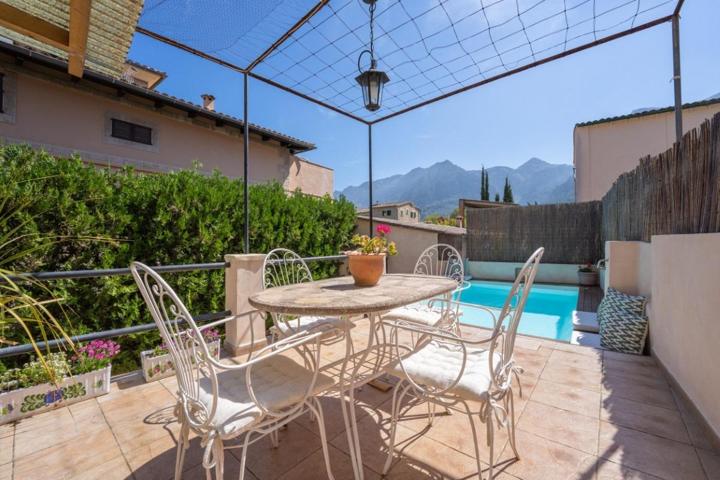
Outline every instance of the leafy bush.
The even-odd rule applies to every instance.
[[[229,253],[241,253],[243,249],[243,187],[241,179],[230,179],[217,173],[207,177],[195,171],[180,171],[172,174],[152,175],[139,174],[130,169],[119,170],[99,169],[85,165],[77,158],[58,158],[26,146],[1,146],[0,151],[0,183],[17,205],[23,206],[24,213],[18,218],[24,242],[31,248],[39,233],[69,240],[52,243],[10,266],[14,271],[41,271],[122,268],[135,259],[151,265],[219,262]],[[275,247],[289,248],[304,256],[334,255],[346,246],[354,227],[355,211],[350,201],[308,196],[298,193],[288,195],[278,183],[250,186],[250,240],[252,252],[266,252]],[[97,279],[54,281],[46,284],[61,299],[73,322],[66,328],[72,335],[148,323],[152,321],[130,276],[113,276]],[[221,270],[167,275],[168,280],[194,314],[224,310],[224,274]],[[122,352],[113,362],[115,373],[137,368],[139,351],[152,348],[159,343],[157,332],[120,337]],[[338,266],[325,261],[311,265],[314,275],[321,278],[333,275]],[[23,331],[0,331],[0,337],[22,343],[28,343]],[[88,237],[107,237],[116,241],[71,240]]]

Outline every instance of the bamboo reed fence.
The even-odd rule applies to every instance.
[[[602,200],[603,207],[602,240],[649,241],[653,235],[666,234],[705,233],[720,232],[720,113],[683,136],[682,149],[676,144],[670,149],[658,155],[645,157],[635,169],[620,176]]]
[[[536,247],[543,246],[547,249],[542,261],[550,263],[582,263],[594,261],[604,256],[604,242],[612,240],[629,241],[650,241],[653,235],[720,232],[720,113],[683,136],[682,149],[676,144],[670,149],[658,155],[643,158],[635,169],[619,176],[601,202],[595,202],[487,209],[467,209],[467,255],[470,260],[517,262],[525,260]]]
[[[542,262],[551,263],[570,263],[581,264],[595,261],[603,256],[600,231],[601,219],[601,201],[591,202],[478,209],[470,208],[466,209],[467,226],[467,259],[475,261],[524,262],[534,250],[541,246],[546,247]]]

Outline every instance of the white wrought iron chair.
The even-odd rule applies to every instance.
[[[460,301],[460,293],[470,285],[464,281],[464,267],[461,254],[453,246],[446,244],[437,244],[429,247],[422,252],[415,265],[413,273],[417,275],[436,276],[442,276],[456,281],[458,286],[453,293],[456,301]],[[405,321],[424,325],[437,326],[445,319],[451,329],[456,329],[460,312],[459,308],[444,317],[444,312],[442,308],[437,306],[433,299],[427,302],[395,308],[383,315],[384,319]]]
[[[439,328],[395,319],[385,319],[384,324],[391,329],[391,338],[398,361],[391,374],[401,378],[393,393],[392,413],[389,452],[382,474],[387,475],[392,463],[396,429],[403,400],[408,397],[407,409],[426,402],[467,414],[471,425],[478,469],[478,477],[482,479],[482,471],[477,433],[472,415],[479,415],[480,420],[486,425],[489,450],[489,480],[493,479],[494,457],[494,435],[495,423],[509,430],[509,441],[515,456],[519,459],[515,438],[515,418],[512,380],[523,370],[515,364],[513,353],[518,326],[544,250],[540,248],[533,253],[518,274],[489,338],[478,340],[463,338],[460,333]],[[418,336],[418,341],[409,347],[399,339],[403,331]],[[477,412],[473,412],[468,402],[480,406]],[[450,302],[445,302],[445,309],[453,308]],[[434,419],[429,411],[429,424]]]
[[[269,288],[314,281],[309,268],[303,259],[293,251],[282,248],[278,248],[271,251],[266,255],[263,266],[263,285],[265,289]],[[313,331],[319,328],[336,327],[328,332],[338,332],[340,337],[354,325],[344,317],[316,316],[295,316],[272,313],[273,325],[271,332],[273,341],[304,331]],[[333,335],[326,333],[323,339],[324,341],[333,340]]]
[[[321,331],[312,332],[304,331],[286,337],[256,352],[245,363],[227,364],[215,360],[208,350],[201,331],[232,319],[224,319],[198,328],[185,306],[173,290],[157,272],[139,262],[133,262],[130,267],[133,276],[159,330],[174,363],[179,390],[176,411],[181,427],[176,454],[175,479],[181,478],[185,453],[189,446],[189,434],[191,430],[201,438],[204,448],[203,463],[208,480],[214,467],[216,480],[223,480],[224,449],[241,448],[240,480],[244,477],[247,450],[249,445],[269,434],[274,447],[278,446],[277,430],[309,410],[317,420],[328,477],[332,480],[322,407],[315,395],[333,385],[333,380],[319,372]],[[305,367],[290,357],[298,353],[304,356]],[[239,442],[226,445],[226,441],[237,438]]]

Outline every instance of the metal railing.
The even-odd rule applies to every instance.
[[[23,280],[39,280],[43,281],[54,280],[101,278],[110,276],[131,275],[130,268],[81,270],[67,271],[20,273],[11,277],[14,281]],[[113,338],[155,330],[157,327],[155,322],[139,325],[78,335],[69,337],[74,342],[83,342],[101,339]],[[225,262],[156,266],[150,267],[159,273],[176,273],[213,270],[222,270],[230,265]],[[35,352],[32,343],[0,348],[0,358],[6,358]],[[225,318],[232,314],[228,309],[224,311],[204,313],[193,317],[196,323],[210,322]],[[305,262],[330,261],[343,261],[348,257],[345,255],[335,255],[331,256],[304,257]],[[39,349],[54,348],[67,343],[65,339],[56,339],[45,342],[36,343]]]

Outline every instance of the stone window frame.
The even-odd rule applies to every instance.
[[[157,153],[160,151],[160,137],[158,125],[155,121],[149,121],[144,118],[115,111],[107,111],[105,114],[104,129],[104,142],[108,144],[132,148],[138,150]],[[123,139],[112,136],[112,120],[115,119],[149,128],[151,129],[151,145],[146,144]]]

